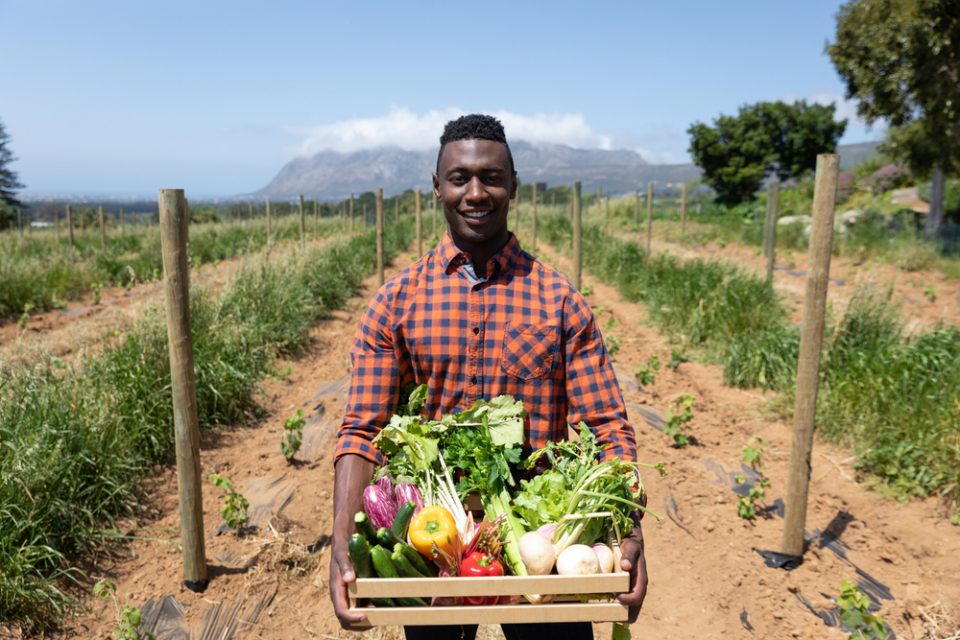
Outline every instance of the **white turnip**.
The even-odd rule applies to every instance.
[[[550,573],[556,560],[553,546],[549,539],[536,531],[530,531],[521,536],[519,543],[519,550],[522,561],[530,575],[546,575]]]
[[[587,575],[600,573],[599,561],[595,552],[591,547],[581,544],[575,544],[568,547],[558,555],[556,562],[557,572],[561,575]]]

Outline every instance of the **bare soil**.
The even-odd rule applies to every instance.
[[[778,550],[784,521],[773,513],[750,524],[738,518],[732,476],[740,471],[741,449],[753,433],[767,439],[766,468],[771,481],[767,504],[784,497],[792,430],[766,408],[773,395],[725,387],[718,367],[692,362],[658,370],[654,384],[639,388],[632,373],[655,354],[666,364],[672,351],[668,341],[645,323],[643,307],[623,301],[613,289],[586,276],[592,307],[604,309],[600,326],[612,326],[622,346],[614,361],[644,462],[665,462],[669,474],[662,479],[650,470],[644,477],[652,508],[665,518],[644,520],[650,587],[641,617],[632,628],[637,638],[846,638],[804,605],[829,612],[842,580],[866,580],[857,569],[889,588],[889,599],[879,598],[881,614],[899,638],[948,638],[960,618],[960,527],[950,525],[936,499],[900,503],[867,489],[854,470],[849,452],[818,441],[814,448],[807,526],[811,540],[803,565],[791,571],[768,568],[755,549]],[[144,515],[121,529],[131,540],[111,556],[100,557],[90,577],[109,577],[117,583],[119,600],[137,606],[170,594],[183,604],[186,624],[198,626],[215,605],[242,605],[248,616],[252,603],[266,603],[255,624],[245,624],[235,637],[274,639],[360,637],[340,630],[332,612],[327,585],[332,509],[332,439],[343,411],[351,338],[364,305],[376,288],[372,277],[344,310],[313,329],[307,355],[289,364],[287,377],[266,380],[259,400],[268,417],[208,436],[200,448],[204,475],[214,470],[229,476],[254,505],[257,530],[241,538],[229,532],[218,535],[220,492],[205,484],[203,500],[210,585],[201,595],[182,586],[175,476],[171,468],[159,471],[144,500]],[[679,450],[642,416],[645,411],[654,424],[684,392],[696,397],[691,429],[697,444]],[[62,637],[109,638],[117,616],[109,604],[87,599],[86,611],[70,619]],[[302,406],[308,417],[304,448],[296,465],[288,465],[278,449],[284,420]],[[728,248],[689,250],[723,256],[751,266],[760,260],[749,251]],[[400,638],[397,629],[375,629],[362,635],[369,638]],[[778,287],[792,292],[794,277],[778,272]],[[831,277],[853,280],[838,260]],[[927,635],[933,611],[943,635]],[[596,637],[609,637],[609,625],[595,625]],[[915,295],[906,278],[901,278],[904,295]],[[493,627],[481,630],[484,637],[500,637]],[[78,318],[70,323],[99,323],[98,319]],[[396,264],[405,265],[414,257],[405,253]],[[562,270],[565,263],[546,253]]]

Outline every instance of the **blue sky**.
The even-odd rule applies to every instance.
[[[840,113],[851,118],[843,143],[877,139],[882,133],[855,120],[854,105],[843,101],[844,87],[823,50],[832,35],[839,1],[769,2],[514,2],[452,3],[429,0],[401,2],[137,2],[0,0],[0,114],[18,160],[13,166],[30,192],[153,195],[158,187],[182,187],[195,197],[238,194],[261,188],[293,156],[326,148],[346,150],[388,142],[415,149],[434,147],[443,121],[456,112],[488,111],[501,115],[509,136],[589,147],[631,148],[655,162],[688,162],[686,127],[760,100],[837,100]]]

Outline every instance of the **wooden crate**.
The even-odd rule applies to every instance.
[[[365,614],[371,626],[392,625],[432,625],[572,622],[622,622],[628,619],[628,609],[615,600],[601,601],[572,601],[568,596],[588,595],[595,600],[611,594],[629,591],[629,573],[618,572],[585,576],[534,576],[411,578],[384,579],[380,578],[358,579],[348,587],[352,602],[351,611]],[[390,607],[358,607],[356,599],[407,597],[416,597],[509,596],[521,596],[525,594],[556,595],[559,601],[542,604],[528,603],[468,606]]]

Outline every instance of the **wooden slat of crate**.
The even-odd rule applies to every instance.
[[[359,579],[348,586],[350,595],[355,598],[432,597],[445,596],[449,597],[499,595],[552,594],[611,594],[629,592],[629,573],[617,572],[612,574],[525,576],[481,577],[405,578],[387,578]]]
[[[575,622],[625,622],[628,618],[628,609],[617,602],[592,602],[588,603],[560,603],[537,605],[524,604],[508,605],[429,607],[386,607],[352,608],[351,612],[364,613],[371,626],[398,625],[506,624]]]

